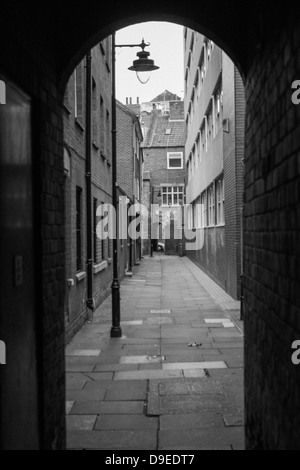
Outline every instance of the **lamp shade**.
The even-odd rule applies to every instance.
[[[159,69],[159,67],[155,65],[153,60],[149,58],[150,53],[144,50],[144,48],[143,49],[143,50],[137,53],[138,59],[134,60],[132,66],[127,70],[135,71],[140,82],[142,83],[146,83],[150,79],[150,75],[152,71]],[[146,47],[146,44],[144,43],[141,44],[145,44]]]

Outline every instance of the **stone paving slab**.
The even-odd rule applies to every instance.
[[[105,397],[105,401],[127,401],[146,400],[147,394],[147,382],[139,379],[139,383],[135,383],[132,385],[129,383],[125,386],[119,382],[114,381],[114,386],[107,390]]]
[[[149,355],[143,355],[131,356],[127,355],[129,356],[124,356],[120,359],[120,363],[123,364],[142,364],[159,363],[165,360],[164,356],[156,355],[153,356]]]
[[[176,429],[178,430],[161,430],[159,433],[159,449],[164,450],[174,450],[178,449],[185,450],[230,450],[244,448],[244,430],[242,427],[230,428],[225,429],[216,427],[210,427],[212,428],[196,429],[190,429],[188,433],[184,430]]]
[[[137,431],[127,430],[116,430],[108,431],[110,430],[98,431],[69,431],[67,435],[67,447],[70,449],[83,449],[90,450],[94,449],[101,450],[155,450],[157,447],[156,441],[157,441],[157,430],[135,430]]]
[[[184,429],[188,432],[192,429],[212,427],[218,427],[222,428],[224,425],[223,417],[221,412],[213,411],[202,411],[195,414],[185,414],[185,413],[173,415],[163,415],[159,417],[160,427],[161,431],[165,430]]]
[[[144,415],[103,415],[98,418],[95,426],[95,430],[154,430],[158,430],[159,421],[158,418],[152,417],[148,417]]]
[[[76,402],[70,411],[70,415],[76,415],[113,414],[142,414],[144,409],[144,405],[143,401],[115,401],[111,402],[95,401],[88,401],[86,402]]]
[[[244,411],[243,407],[233,407],[231,408],[226,408],[222,410],[222,416],[226,427],[240,426],[244,426],[245,421],[244,416]]]
[[[88,372],[85,374],[87,378],[91,379],[93,381],[99,381],[112,380],[113,378],[113,372]]]
[[[225,368],[227,367],[224,361],[207,361],[205,362],[192,362],[170,363],[166,363],[162,364],[162,369],[165,370],[169,370],[194,369],[220,369]]]
[[[93,389],[95,390],[88,390],[84,389],[79,391],[71,390],[67,390],[66,394],[67,400],[76,401],[74,402],[82,401],[86,402],[87,401],[99,401],[104,400],[105,394],[105,390]]]
[[[101,350],[95,349],[74,349],[76,350],[67,349],[66,354],[67,358],[68,356],[91,357],[99,357],[100,353],[101,355]]]
[[[112,372],[119,371],[131,371],[135,369],[138,370],[138,364],[123,364],[117,363],[109,364],[101,363],[103,364],[99,364],[94,367],[94,372],[109,372],[114,371]]]
[[[161,379],[174,378],[183,378],[183,369],[179,370],[141,370],[137,371],[119,372],[115,372],[114,380],[143,380],[158,379],[163,378]]]
[[[91,380],[90,377],[86,376],[85,374],[79,373],[71,373],[67,372],[66,375],[66,384],[67,390],[81,390],[87,382]]]
[[[89,431],[93,430],[94,427],[97,419],[97,415],[69,415],[66,420],[67,424],[67,429],[70,431]]]

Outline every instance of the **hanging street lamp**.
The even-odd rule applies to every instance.
[[[115,45],[115,32],[112,35],[112,131],[112,201],[116,216],[115,219],[115,228],[113,242],[113,271],[112,294],[112,325],[110,334],[112,338],[120,338],[122,334],[120,323],[120,288],[118,272],[118,238],[119,234],[118,219],[118,201],[117,162],[117,132],[116,115],[117,111],[116,102],[116,56],[115,52],[116,48],[132,47],[139,47],[143,50],[137,53],[138,58],[128,70],[135,71],[140,82],[144,84],[149,81],[151,72],[159,69],[149,57],[150,53],[144,50],[151,43],[145,43],[144,38],[140,44],[125,44]]]
[[[138,79],[142,84],[146,84],[149,80],[151,76],[151,72],[159,69],[159,67],[155,65],[153,60],[148,58],[150,54],[149,52],[145,51],[145,47],[149,47],[150,43],[146,44],[143,39],[141,43],[138,47],[139,47],[143,50],[137,53],[138,59],[133,61],[133,65],[127,70],[135,71]]]

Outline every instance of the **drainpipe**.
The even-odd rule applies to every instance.
[[[244,228],[243,230],[244,224],[244,212],[242,207],[241,212],[241,265],[240,286],[240,293],[241,291],[240,299],[240,303],[241,307],[240,312],[240,320],[244,320]]]
[[[91,97],[92,87],[91,62],[92,62],[91,52],[90,50],[86,56],[86,171],[85,175],[86,181],[86,226],[87,248],[87,258],[86,262],[87,276],[87,297],[86,304],[88,309],[94,312],[93,285],[93,250],[92,217],[92,205],[91,182],[91,155],[92,131],[91,127],[92,123],[92,115],[91,117],[92,109]]]

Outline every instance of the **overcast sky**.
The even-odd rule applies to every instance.
[[[116,35],[116,44],[140,44],[143,37],[145,41],[152,43],[147,49],[150,53],[149,58],[154,60],[156,65],[160,67],[159,70],[152,72],[151,77],[147,84],[143,85],[138,81],[135,72],[129,71],[128,67],[132,65],[133,60],[137,59],[136,53],[142,49],[136,48],[116,48],[116,87],[117,99],[125,104],[127,98],[132,97],[132,102],[135,103],[138,96],[141,102],[145,102],[150,101],[166,89],[178,95],[183,99],[184,82],[183,45],[183,27],[175,24],[163,22],[148,22],[134,25],[118,31]]]

